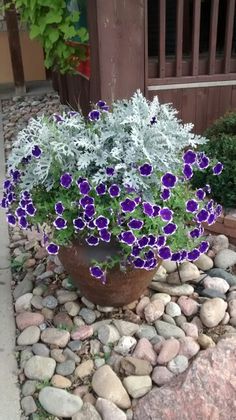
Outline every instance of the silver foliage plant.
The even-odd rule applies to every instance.
[[[96,184],[107,181],[108,177],[105,169],[110,166],[114,167],[120,184],[129,185],[140,190],[148,190],[149,184],[160,181],[156,176],[157,171],[164,172],[174,170],[181,164],[181,151],[187,147],[195,148],[199,144],[205,143],[206,139],[191,132],[193,124],[184,124],[176,117],[177,111],[169,104],[160,104],[157,96],[150,102],[138,91],[128,100],[122,100],[113,103],[110,111],[104,111],[98,120],[92,121],[78,113],[73,112],[65,113],[61,116],[55,114],[53,118],[40,117],[30,120],[28,126],[19,133],[9,160],[9,171],[18,168],[26,157],[31,155],[32,148],[38,146],[42,152],[40,159],[30,159],[24,170],[24,174],[21,179],[20,188],[29,190],[38,185],[45,185],[49,191],[59,179],[55,179],[55,167],[62,173],[67,171],[73,174],[78,172],[89,178]],[[145,179],[137,172],[137,167],[148,161],[154,168],[152,176]]]

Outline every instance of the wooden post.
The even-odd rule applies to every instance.
[[[20,95],[24,94],[26,90],[25,85],[24,73],[23,66],[21,49],[19,33],[18,26],[18,21],[16,11],[14,5],[11,5],[9,9],[8,7],[5,12],[5,17],[7,28],[10,53],[12,66],[14,80],[16,95]],[[4,0],[4,4],[7,5],[9,2],[9,0]]]
[[[88,12],[88,18],[91,52],[91,69],[90,92],[90,100],[94,102],[100,99],[110,102],[116,99],[128,98],[138,89],[145,93],[145,0],[106,0],[87,0]]]

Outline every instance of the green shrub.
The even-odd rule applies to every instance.
[[[224,169],[220,177],[214,176],[211,169],[203,172],[197,171],[193,179],[193,187],[199,187],[205,183],[210,184],[212,191],[212,197],[218,202],[226,207],[236,207],[236,112],[230,112],[216,121],[212,126],[208,128],[204,134],[209,140],[209,142],[198,148],[205,152],[207,156],[223,163]]]

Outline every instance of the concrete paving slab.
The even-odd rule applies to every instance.
[[[20,404],[20,393],[17,384],[17,364],[14,353],[15,343],[15,325],[12,298],[11,289],[11,276],[9,252],[9,243],[8,228],[6,222],[5,212],[0,208],[0,420],[20,420],[21,415]],[[0,102],[0,183],[1,187],[0,192],[0,196],[2,196],[2,185],[5,174],[4,141],[3,136],[1,112],[1,100]]]

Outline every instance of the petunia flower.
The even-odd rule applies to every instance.
[[[28,222],[25,216],[21,216],[23,217],[20,217],[18,222],[21,229],[27,229],[28,227]]]
[[[203,153],[199,153],[198,156],[197,160],[197,164],[200,170],[206,169],[209,165],[210,163],[210,159]]]
[[[199,228],[195,228],[189,232],[189,234],[193,239],[195,238],[199,238],[201,236],[201,232]]]
[[[144,260],[143,259],[138,257],[139,258],[136,258],[133,262],[135,268],[141,268],[139,269],[143,268],[144,264]]]
[[[198,199],[200,200],[204,200],[204,199],[206,195],[205,191],[201,188],[197,190],[195,194]]]
[[[97,194],[98,195],[100,196],[105,194],[106,192],[106,185],[104,183],[100,183],[95,189]]]
[[[193,175],[193,171],[191,166],[189,164],[185,164],[183,168],[183,171],[182,171],[184,175],[187,180],[191,179]]]
[[[158,253],[159,257],[164,260],[166,260],[170,259],[172,254],[171,255],[171,251],[169,247],[168,246],[164,246],[160,248],[159,247]]]
[[[79,201],[79,203],[83,208],[84,209],[85,209],[87,205],[91,205],[94,204],[94,198],[87,195],[83,196]]]
[[[161,209],[159,215],[160,213],[160,216],[163,221],[168,221],[169,223],[172,219],[173,215],[173,211],[167,207],[165,207]]]
[[[85,223],[81,217],[77,217],[79,218],[73,219],[73,224],[76,230],[83,230],[85,227]]]
[[[100,279],[104,277],[104,273],[102,269],[98,266],[92,266],[94,267],[90,267],[90,274],[94,277],[98,279]]]
[[[131,229],[135,230],[139,230],[143,227],[144,223],[142,220],[138,219],[133,219],[128,223],[128,227]]]
[[[223,164],[220,162],[219,162],[213,167],[212,171],[213,169],[213,175],[220,175],[223,170]]]
[[[135,257],[139,256],[139,255],[141,251],[141,249],[138,245],[134,245],[131,252],[131,255]]]
[[[93,110],[90,112],[89,111],[88,117],[90,121],[96,121],[100,119],[100,111],[99,111],[95,109]]]
[[[107,167],[106,170],[106,174],[109,176],[113,176],[115,172],[115,169],[112,167]]]
[[[166,238],[163,236],[161,235],[157,237],[156,242],[156,246],[159,247],[163,247],[166,243]]]
[[[163,201],[167,201],[171,196],[171,192],[170,189],[166,188],[164,188],[161,193],[160,196],[160,197]]]
[[[195,248],[196,249],[191,250],[193,251],[188,252],[188,253],[187,257],[189,261],[196,261],[200,256],[200,252],[199,250]]]
[[[60,185],[66,189],[69,189],[72,183],[72,176],[68,173],[64,173],[60,178]]]
[[[183,157],[182,157],[185,164],[187,164],[191,165],[195,163],[196,161],[196,153],[192,150],[188,149],[190,150],[188,150],[184,153]]]
[[[5,217],[7,217],[7,221],[9,225],[14,226],[16,225],[16,218],[13,214],[9,214]]]
[[[147,246],[149,241],[149,238],[147,236],[143,235],[138,241],[138,246],[141,248],[143,248]]]
[[[132,231],[131,230],[129,231],[121,232],[120,236],[121,240],[121,242],[125,243],[130,246],[133,245],[136,240],[136,238]]]
[[[152,165],[148,163],[144,163],[143,165],[139,167],[139,171],[142,177],[143,176],[150,176],[152,174],[153,170],[153,169]]]
[[[112,198],[117,197],[119,197],[120,193],[120,189],[118,185],[116,184],[112,184],[109,189],[108,191],[110,195]]]
[[[59,123],[63,121],[63,117],[60,115],[55,113],[53,116],[54,121],[57,123]]]
[[[200,253],[203,254],[207,252],[208,250],[210,245],[209,242],[205,241],[202,241],[200,245],[198,247]]]
[[[128,198],[127,198],[122,202],[120,202],[120,206],[121,206],[123,212],[128,213],[128,212],[131,213],[135,210],[136,205],[135,201]]]
[[[60,201],[56,203],[54,207],[56,214],[61,215],[62,215],[65,209],[61,201]]]
[[[174,185],[175,187],[177,181],[177,177],[173,174],[169,172],[166,173],[166,174],[162,176],[161,181],[164,187],[167,188],[174,188]]]
[[[207,210],[205,209],[201,209],[197,215],[196,214],[196,218],[199,223],[206,222],[209,216],[209,214]]]
[[[26,205],[26,212],[28,215],[33,217],[36,213],[37,209],[35,207],[32,203],[30,203]]]
[[[156,237],[154,235],[150,234],[148,236],[149,243],[148,241],[148,246],[153,247],[155,245],[156,241]]]
[[[174,252],[176,253],[172,253],[171,260],[172,261],[176,262],[180,262],[181,260],[181,253],[179,252]]]
[[[99,238],[93,235],[90,235],[90,236],[86,238],[86,243],[87,241],[88,245],[93,246],[97,246],[99,243]]]
[[[59,216],[58,216],[53,223],[54,227],[58,230],[63,230],[67,228],[67,221],[63,218]]]
[[[161,207],[157,205],[153,205],[153,215],[151,216],[155,217],[159,216],[161,208]]]
[[[199,207],[199,205],[197,201],[193,199],[189,200],[186,203],[186,212],[188,212],[193,213],[197,211]]]
[[[86,206],[85,209],[85,214],[88,218],[92,218],[96,213],[95,206],[92,204],[90,204]]]
[[[99,235],[102,241],[106,242],[110,242],[111,238],[111,234],[105,227],[103,230],[102,228],[99,232]]]
[[[97,227],[99,230],[102,229],[107,228],[110,222],[111,221],[107,218],[103,216],[98,216],[100,217],[96,218],[94,222]]]
[[[207,220],[207,223],[209,226],[215,223],[217,217],[215,213],[210,213],[210,214]]]
[[[40,158],[40,157],[42,153],[42,152],[38,145],[35,145],[32,150],[32,154],[36,159]]]
[[[174,223],[168,223],[167,225],[162,228],[162,229],[166,236],[167,235],[171,235],[175,233],[177,229],[177,225]]]
[[[86,180],[82,181],[79,185],[80,193],[84,195],[86,195],[90,192],[91,188],[91,187],[88,181]]]
[[[59,251],[59,246],[54,243],[50,243],[46,248],[47,252],[51,255],[57,255]]]
[[[15,213],[18,218],[23,217],[21,216],[26,216],[26,212],[24,208],[23,210],[23,208],[19,206],[19,207],[16,208]]]
[[[153,205],[151,203],[147,202],[143,202],[142,205],[143,209],[143,213],[148,216],[151,217],[152,217],[154,212]]]

